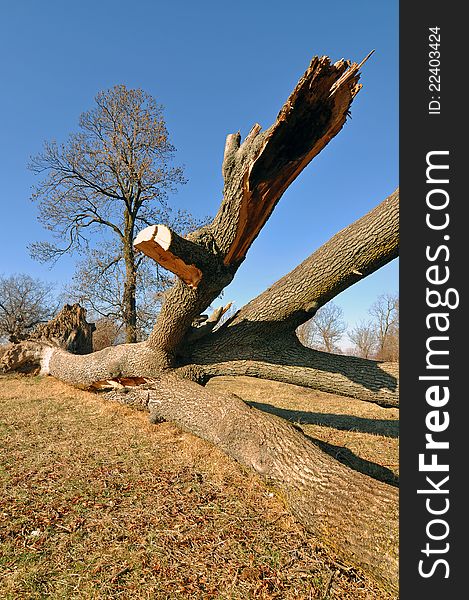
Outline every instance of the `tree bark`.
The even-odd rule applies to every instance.
[[[372,402],[384,407],[399,407],[398,363],[387,363],[351,356],[332,354],[303,347],[294,334],[272,338],[269,325],[265,325],[263,336],[259,328],[256,333],[259,337],[249,336],[242,345],[237,342],[231,344],[227,336],[215,341],[203,341],[195,347],[190,363],[200,366],[203,370],[205,379],[217,376],[247,376],[283,382],[354,398],[368,402]]]
[[[137,340],[137,322],[136,299],[136,275],[134,265],[131,261],[126,261],[126,279],[124,285],[123,299],[125,330],[125,335],[126,343],[135,343]]]
[[[125,266],[125,276],[123,296],[124,319],[125,329],[126,343],[133,343],[137,342],[137,316],[136,293],[136,283],[137,273],[133,243],[134,231],[134,219],[129,210],[126,210],[124,217],[124,245],[123,250]]]
[[[318,309],[341,292],[374,272],[398,256],[399,244],[399,189],[395,191],[374,209],[358,220],[335,235],[297,267],[240,310],[225,326],[232,331],[244,323],[268,322],[278,330],[292,330],[311,318]]]

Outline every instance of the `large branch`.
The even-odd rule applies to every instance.
[[[192,289],[196,289],[201,279],[203,274],[199,266],[206,261],[207,253],[200,246],[181,237],[164,225],[154,225],[146,228],[139,232],[133,243],[134,247],[157,262],[163,267],[175,274],[186,284]]]
[[[270,324],[266,323],[262,332],[258,327],[254,334],[247,324],[242,335],[237,336],[234,329],[234,342],[229,335],[211,339],[194,347],[191,357],[192,364],[200,366],[206,379],[218,376],[247,376],[273,380],[311,388],[330,393],[356,398],[363,401],[376,403],[384,407],[399,407],[399,390],[398,367],[397,363],[386,363],[349,356],[327,353],[304,347],[293,334],[273,338]]]
[[[292,271],[286,275],[240,310],[226,325],[229,330],[244,322],[265,322],[288,327],[291,331],[311,318],[320,307],[346,289],[374,272],[398,256],[399,246],[399,190],[397,189],[377,207],[352,224],[340,231]]]
[[[129,378],[136,379],[138,384],[140,378],[154,377],[159,375],[170,367],[166,353],[152,348],[145,342],[129,344],[122,344],[84,355],[72,354],[55,345],[43,340],[29,340],[13,345],[4,352],[0,361],[0,372],[7,372],[17,370],[32,372],[38,372],[42,375],[50,375],[65,382],[84,389],[96,387],[101,387],[101,383],[112,381],[118,382],[122,378]]]
[[[148,407],[153,421],[169,420],[198,436],[214,444],[241,463],[251,468],[277,487],[290,510],[318,539],[332,547],[346,560],[362,568],[389,589],[397,590],[398,518],[398,494],[396,489],[350,469],[325,453],[284,420],[249,407],[238,396],[214,393],[190,381],[183,381],[174,375],[161,378],[144,389],[138,388],[122,393],[111,393],[109,398],[140,408]]]
[[[352,100],[362,86],[358,84],[360,65],[342,60],[332,65],[327,57],[315,57],[280,111],[276,121],[267,131],[261,134],[259,125],[255,125],[239,149],[239,135],[228,136],[225,151],[223,170],[225,181],[224,201],[214,223],[218,238],[223,238],[223,246],[228,241],[224,264],[239,264],[244,258],[249,248],[269,217],[278,201],[286,189],[309,163],[341,129],[345,122]],[[226,219],[233,219],[229,224]]]

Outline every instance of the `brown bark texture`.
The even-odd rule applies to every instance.
[[[162,224],[145,229],[134,241],[135,250],[144,252],[179,276],[175,284],[167,293],[160,313],[147,341],[117,346],[79,357],[42,340],[31,340],[13,347],[3,355],[3,370],[39,364],[41,372],[78,386],[92,389],[113,388],[107,397],[149,411],[153,420],[169,420],[214,444],[274,484],[292,512],[317,538],[333,547],[345,560],[364,569],[390,590],[397,591],[397,489],[341,465],[286,421],[250,408],[236,396],[211,393],[202,386],[209,378],[219,375],[247,375],[292,383],[344,395],[388,406],[398,406],[398,377],[396,365],[314,351],[301,345],[294,332],[298,326],[310,319],[321,306],[350,286],[398,256],[398,190],[369,213],[334,236],[305,261],[221,325],[220,320],[227,307],[220,307],[209,317],[200,317],[231,281],[286,188],[344,125],[353,99],[359,89],[359,65],[342,60],[332,65],[327,57],[315,57],[286,102],[273,125],[263,132],[257,123],[242,143],[239,133],[227,136],[223,161],[224,192],[221,207],[211,223],[181,239]]]

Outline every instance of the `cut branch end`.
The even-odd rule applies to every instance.
[[[140,232],[135,239],[133,244],[135,248],[151,258],[163,267],[175,274],[192,289],[196,289],[202,278],[202,271],[193,263],[197,253],[194,248],[195,244],[181,237],[164,225],[154,225],[146,228]]]

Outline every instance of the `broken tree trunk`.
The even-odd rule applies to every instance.
[[[86,310],[78,304],[69,305],[67,303],[58,314],[51,320],[47,323],[39,325],[29,337],[30,340],[45,340],[73,354],[88,354],[92,352],[92,335],[95,327],[94,323],[88,323],[86,319]]]
[[[148,254],[179,277],[167,295],[148,341],[109,348],[88,355],[76,356],[42,341],[31,342],[6,352],[3,357],[4,369],[15,368],[21,361],[39,364],[42,372],[78,386],[96,388],[137,384],[130,392],[128,387],[111,392],[112,399],[151,411],[152,418],[170,420],[217,445],[274,483],[293,512],[322,542],[331,544],[340,555],[370,573],[388,589],[397,589],[397,498],[396,489],[340,465],[287,423],[246,406],[239,398],[210,393],[201,386],[209,377],[222,374],[252,375],[314,387],[390,406],[397,406],[397,373],[393,366],[358,358],[329,355],[302,347],[295,335],[296,328],[335,295],[397,256],[398,238],[398,191],[354,224],[341,231],[294,270],[238,312],[221,327],[216,326],[224,309],[220,309],[199,328],[193,325],[232,280],[251,246],[290,183],[344,126],[354,96],[359,90],[359,64],[340,61],[332,65],[327,57],[314,58],[270,128],[263,132],[257,123],[242,143],[239,134],[228,135],[223,161],[224,193],[220,208],[212,222],[182,239],[161,224],[145,230],[135,239],[135,248]]]

